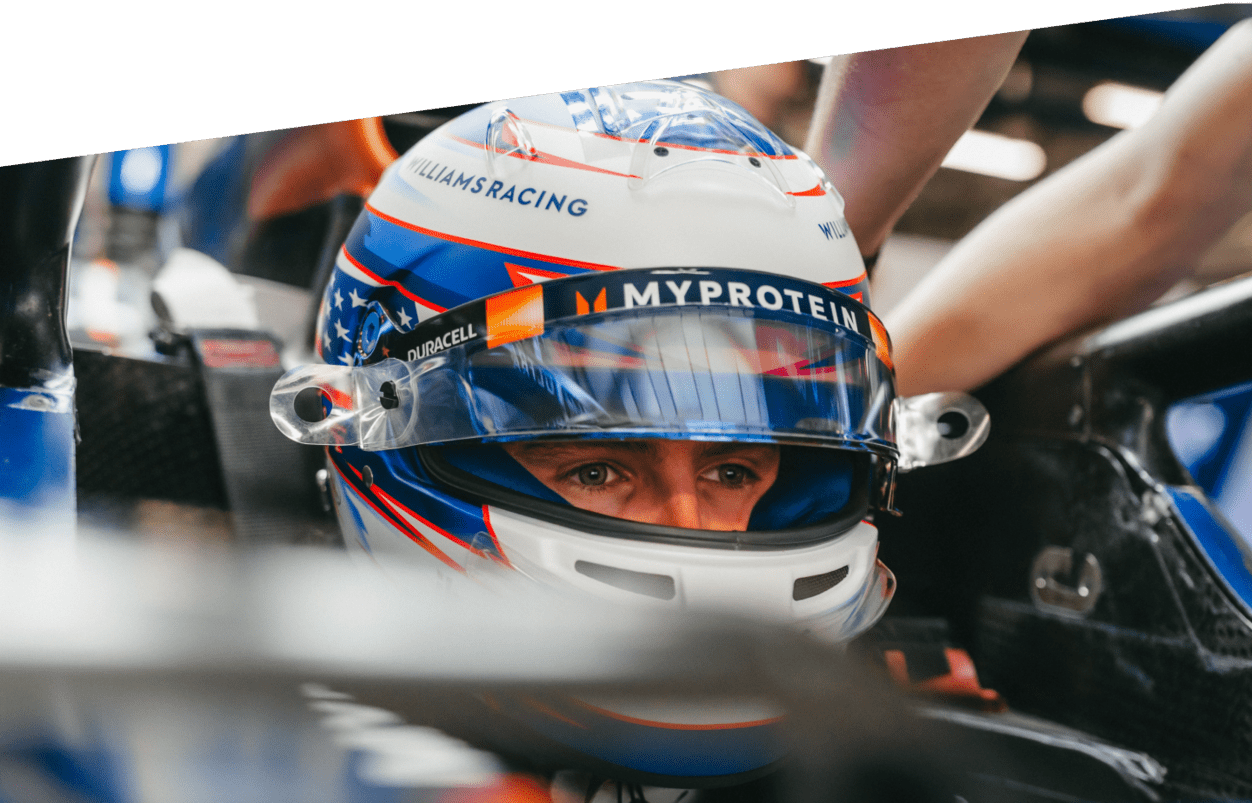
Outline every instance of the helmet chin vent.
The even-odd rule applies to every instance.
[[[835,570],[819,575],[810,576],[797,579],[794,583],[793,592],[793,600],[799,601],[811,598],[821,594],[835,586],[847,577],[849,570],[849,566],[844,566]]]
[[[662,600],[672,600],[676,595],[674,579],[667,575],[643,573],[580,560],[575,562],[575,570],[581,574],[595,580],[622,590]],[[846,566],[843,571],[846,576],[847,571]]]

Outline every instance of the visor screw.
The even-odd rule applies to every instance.
[[[375,349],[380,338],[383,318],[381,312],[377,309],[371,309],[363,322],[358,340],[358,348],[362,356],[369,357]]]
[[[368,465],[363,468],[362,474],[364,483],[367,488],[372,487],[374,480],[372,470]]]
[[[389,410],[399,407],[399,401],[396,387],[394,381],[386,381],[380,387],[380,393],[379,402],[383,408]]]
[[[654,153],[656,156],[663,157],[667,156],[669,152],[668,148],[662,146],[658,146],[654,148]]]
[[[761,167],[761,161],[756,157],[749,157],[749,163],[754,167]]]

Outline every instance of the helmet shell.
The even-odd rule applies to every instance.
[[[627,268],[738,268],[779,274],[827,285],[868,304],[866,272],[835,189],[807,156],[782,142],[739,107],[692,85],[661,81],[571,91],[487,104],[456,118],[422,140],[388,168],[340,252],[319,309],[316,349],[326,363],[355,366],[393,356],[373,353],[380,324],[407,332],[418,322],[484,296],[571,274]],[[459,493],[431,478],[415,448],[370,452],[348,445],[329,448],[336,506],[347,541],[385,566],[390,559],[421,560],[445,583],[470,578],[476,587],[516,576],[564,590],[658,608],[718,608],[794,623],[831,639],[844,640],[874,624],[891,597],[895,581],[877,559],[876,529],[863,521],[815,546],[752,552],[652,544],[566,529]],[[773,720],[729,714],[717,727],[681,731],[687,737],[733,735],[755,745]],[[642,576],[669,578],[670,593],[658,595],[623,587],[579,568],[590,563]],[[776,760],[774,751],[749,752],[732,767],[690,763],[685,771],[691,778],[748,772]],[[652,730],[682,729],[617,711],[616,720]],[[632,768],[669,777],[673,774],[657,765]],[[605,754],[599,758],[626,767],[630,760]]]
[[[318,320],[319,352],[327,362],[343,363],[352,358],[367,303],[375,300],[400,329],[465,302],[528,283],[580,272],[628,267],[728,267],[769,271],[835,287],[867,302],[864,264],[843,215],[843,201],[809,158],[781,141],[738,107],[702,90],[674,82],[652,82],[503,101],[479,107],[437,129],[389,167],[336,261],[336,279],[328,286]],[[342,277],[354,279],[364,287],[343,289]]]

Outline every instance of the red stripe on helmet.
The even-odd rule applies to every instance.
[[[510,568],[514,568],[505,554],[490,519],[489,507],[483,504],[482,509],[483,519],[487,532],[493,543],[500,560]]]
[[[837,289],[850,286],[855,285],[867,279],[867,273],[863,271],[860,275],[852,279],[828,282],[823,282],[822,285],[832,289]]]
[[[529,161],[533,161],[550,165],[581,170],[624,178],[639,178],[632,175],[596,167],[542,151],[537,150],[533,157],[518,151],[505,151],[498,148],[493,148],[493,152]],[[490,147],[481,143],[477,143],[449,133],[448,138],[463,144],[475,147]]]
[[[352,265],[371,279],[383,285],[392,287],[411,300],[437,313],[445,312],[446,308],[440,306],[418,296],[407,289],[401,283],[383,278],[371,271],[349,253],[345,244],[341,250],[344,255]]]

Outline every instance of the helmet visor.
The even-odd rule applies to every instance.
[[[733,288],[740,303],[664,303],[657,271],[619,271],[533,285],[454,310],[392,337],[387,353],[409,357],[356,366],[307,366],[288,373],[274,389],[271,408],[278,426],[296,441],[318,444],[350,444],[377,450],[465,441],[494,442],[537,438],[722,439],[832,446],[895,455],[892,415],[893,376],[885,355],[885,335],[878,339],[867,309],[836,290],[775,276],[742,271],[705,270],[694,293],[714,302]],[[798,298],[801,304],[773,307],[775,299]],[[317,395],[314,414],[307,414],[309,394]],[[594,280],[598,287],[578,289]]]

